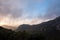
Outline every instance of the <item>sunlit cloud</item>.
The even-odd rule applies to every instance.
[[[16,26],[16,25],[21,25],[21,24],[35,24],[35,22],[37,22],[38,21],[38,19],[33,19],[33,18],[32,19],[27,19],[30,18],[31,16],[29,16],[29,12],[26,11],[27,10],[26,8],[28,8],[29,4],[30,4],[32,3],[35,4],[35,3],[39,3],[42,2],[42,0],[0,0],[0,25],[13,25],[13,26]],[[27,18],[27,17],[29,17]],[[35,21],[35,20],[37,20]],[[28,14],[28,15],[27,15]]]
[[[50,20],[58,16],[60,16],[60,1],[58,0],[59,1],[55,0],[0,0],[0,25],[8,25],[17,26],[23,24],[31,24],[29,25],[37,24]]]

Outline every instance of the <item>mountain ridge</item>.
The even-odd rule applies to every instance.
[[[43,31],[48,30],[56,30],[54,29],[58,30],[56,28],[60,23],[60,16],[58,17],[55,18],[55,19],[45,22],[44,22],[40,24],[35,25],[31,25],[25,24],[18,27],[17,30],[21,31],[25,30],[26,31],[40,31],[45,30]]]

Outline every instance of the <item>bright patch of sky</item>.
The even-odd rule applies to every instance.
[[[47,0],[46,0],[42,2],[34,2],[30,1],[30,2],[25,10],[27,12],[25,17],[28,18],[38,18],[38,16],[42,16],[41,17],[45,15],[46,12],[49,5],[49,1]]]

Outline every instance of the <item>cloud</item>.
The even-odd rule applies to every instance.
[[[42,0],[0,0],[0,14],[3,15],[9,15],[9,14],[13,16],[11,17],[20,17],[24,15],[25,14],[27,13],[24,13],[25,8],[27,8],[30,3],[31,5],[31,2],[34,3],[40,2]]]
[[[45,15],[46,18],[49,19],[56,18],[54,17],[60,16],[60,0],[50,0],[50,2],[49,6]]]
[[[13,24],[16,25],[16,24],[19,25],[19,24],[35,24],[35,23],[40,23],[50,19],[49,20],[58,16],[60,16],[60,0],[48,0],[48,1],[47,0],[0,0],[0,23],[2,25],[2,24],[10,24],[10,25],[13,25]],[[47,3],[46,2],[48,2],[49,5],[48,6],[46,9],[44,10],[45,6],[47,6]],[[42,10],[43,14],[41,13],[41,10]],[[45,14],[44,14],[44,11],[45,11]],[[47,10],[46,12],[45,10]],[[39,11],[40,11],[40,14]],[[44,11],[43,10],[44,10]]]
[[[16,0],[0,0],[0,14],[5,16],[6,14],[6,16],[10,14],[11,15],[14,17],[17,16],[15,17],[20,16],[21,16],[23,11],[22,7],[23,8],[24,7],[21,1],[21,0],[20,1],[19,3],[19,0],[18,1]]]
[[[37,19],[28,19],[30,17],[32,18],[31,15],[29,15],[29,13],[26,8],[28,8],[28,6],[34,4],[42,2],[42,0],[0,0],[0,25],[4,25],[5,23],[6,25],[9,24],[9,25],[20,25],[20,24],[34,24],[35,22],[38,22],[33,20],[37,20]],[[34,21],[34,23],[32,23]],[[31,3],[33,3],[31,4]],[[38,20],[39,20],[39,19]]]

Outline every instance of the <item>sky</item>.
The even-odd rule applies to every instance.
[[[17,26],[23,24],[31,24],[31,25],[35,24],[39,24],[39,23],[47,21],[55,18],[59,16],[60,16],[60,0],[0,0],[0,25],[6,25]]]

